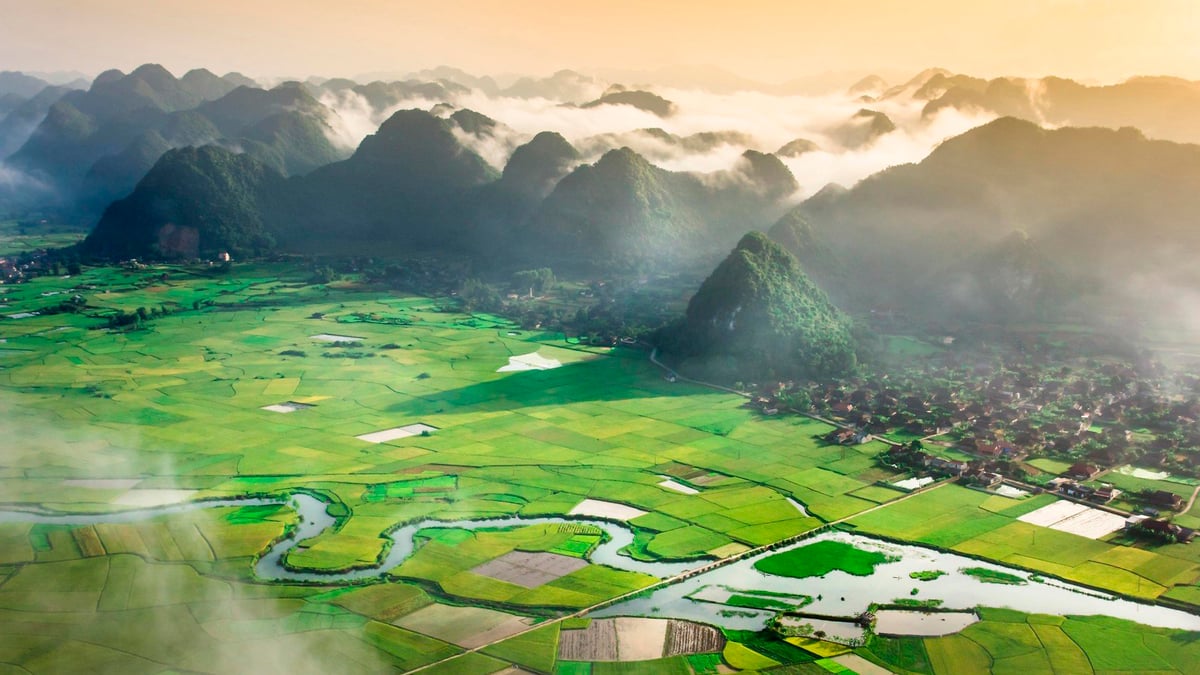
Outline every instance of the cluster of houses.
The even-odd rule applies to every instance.
[[[0,283],[17,283],[23,280],[26,275],[26,271],[29,267],[29,263],[21,263],[16,257],[0,257]]]
[[[1197,532],[1190,528],[1186,528],[1169,521],[1145,516],[1136,516],[1127,520],[1127,528],[1135,533],[1148,535],[1166,541],[1174,543],[1190,543],[1195,537]]]
[[[987,489],[994,489],[1000,486],[1004,480],[1002,469],[996,461],[979,458],[969,462],[932,455],[911,445],[897,445],[889,448],[881,457],[884,464],[897,468],[944,477],[957,477],[965,484],[973,485]]]
[[[1064,367],[1050,373],[1034,366],[998,371],[985,367],[942,371],[901,383],[887,377],[832,383],[773,382],[761,388],[748,404],[769,416],[794,408],[833,419],[847,428],[833,432],[827,440],[837,444],[855,444],[886,434],[938,440],[977,458],[1018,462],[1031,454],[1079,458],[1108,467],[1132,461],[1145,468],[1169,467],[1173,474],[1200,475],[1200,399],[1166,395],[1127,365],[1105,364],[1079,373]],[[964,383],[954,387],[936,381]],[[1200,379],[1194,385],[1200,393]]]
[[[1092,502],[1098,504],[1107,504],[1123,493],[1109,484],[1101,484],[1097,486],[1090,486],[1080,482],[1077,479],[1061,476],[1046,483],[1045,489],[1076,500]]]
[[[880,458],[887,465],[916,472],[945,477],[958,477],[965,483],[993,490],[1004,482],[1007,465],[1001,461],[984,456],[970,461],[955,460],[927,453],[913,445],[891,446]],[[1047,482],[1042,489],[1073,499],[1106,505],[1124,493],[1110,484],[1087,485],[1086,482],[1093,481],[1106,471],[1100,467],[1086,462],[1078,462],[1070,467],[1061,475]],[[1165,490],[1147,490],[1135,494],[1132,499],[1142,504],[1141,512],[1150,516],[1157,516],[1163,513],[1180,511],[1185,504],[1178,494]]]

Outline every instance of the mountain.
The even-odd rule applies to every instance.
[[[798,191],[800,187],[793,174],[774,154],[764,153],[753,150],[745,150],[731,173],[738,178],[744,179],[746,189],[762,195],[770,202],[777,202],[786,198]]]
[[[219,97],[197,106],[194,111],[208,120],[215,126],[222,136],[235,137],[248,127],[272,116],[291,111],[300,112],[313,117],[324,117],[329,112],[298,82],[285,82],[269,90],[247,87],[238,87]]]
[[[855,83],[847,90],[847,94],[851,96],[869,96],[873,98],[879,96],[889,89],[889,85],[883,78],[876,75],[868,75]]]
[[[499,122],[487,116],[469,109],[458,109],[448,116],[460,130],[477,138],[494,136],[498,128]]]
[[[440,118],[422,110],[398,110],[373,134],[365,138],[350,158],[330,164],[289,182],[291,194],[288,216],[298,231],[293,241],[316,245],[360,243],[423,246],[440,243],[452,248],[467,218],[461,200],[465,193],[497,179],[496,171],[481,157],[461,144],[454,132],[459,128],[454,120]]]
[[[240,87],[219,98],[189,110],[172,113],[147,124],[147,129],[120,152],[103,156],[92,165],[79,191],[80,205],[98,210],[112,200],[129,193],[137,182],[167,149],[210,144],[219,144],[254,157],[284,175],[302,174],[345,157],[329,140],[331,133],[326,120],[331,113],[297,83],[284,83],[269,91]]]
[[[865,109],[861,109],[845,123],[829,132],[830,136],[837,140],[842,146],[848,149],[857,149],[871,144],[880,137],[896,130],[896,126],[888,116],[881,112]]]
[[[799,209],[794,209],[786,214],[775,223],[767,233],[770,239],[781,246],[794,256],[808,275],[812,277],[825,289],[833,294],[840,288],[846,271],[838,258],[821,236],[817,234]]]
[[[652,128],[637,131],[691,153],[706,153],[724,145],[747,147],[754,144],[753,137],[743,132],[731,130],[699,132],[684,136],[675,135],[658,128]]]
[[[557,132],[541,132],[527,143],[516,148],[512,153],[499,179],[476,190],[465,200],[465,208],[470,211],[470,236],[463,238],[465,247],[485,257],[495,257],[498,250],[522,247],[518,240],[526,233],[529,220],[558,182],[580,163],[580,153]]]
[[[1200,82],[1166,77],[1137,77],[1118,84],[1102,86],[1086,86],[1068,79],[1050,77],[1038,79],[999,78],[987,81],[959,77],[941,81],[941,93],[925,106],[923,113],[930,117],[945,108],[979,110],[1004,116],[1013,116],[1051,126],[1100,126],[1114,128],[1129,126],[1136,127],[1150,137],[1181,142],[1200,143],[1200,120],[1194,112],[1200,108]]]
[[[395,113],[346,160],[330,163],[308,174],[287,179],[268,162],[260,160],[261,148],[243,147],[239,153],[214,145],[165,151],[128,197],[112,204],[83,246],[84,253],[98,257],[192,257],[224,249],[242,256],[278,247],[296,251],[350,250],[377,253],[390,247],[436,246],[449,250],[459,245],[471,211],[464,197],[498,177],[482,158],[465,148],[455,137],[456,123],[416,109]],[[247,133],[264,139],[266,131],[287,139],[292,111],[266,118]],[[144,157],[152,156],[159,147],[150,139]]]
[[[51,107],[28,143],[13,157],[13,164],[55,187],[65,209],[84,219],[101,212],[111,200],[126,195],[162,154],[171,148],[218,143],[253,156],[285,175],[304,173],[345,156],[329,140],[332,133],[327,122],[332,114],[297,83],[284,83],[270,90],[238,86],[203,69],[191,71],[178,81],[160,69],[144,67],[127,77],[114,72],[97,79],[100,100],[69,93]],[[160,93],[142,96],[146,107],[102,117],[85,111],[105,109],[106,89],[131,87],[143,93],[150,84]],[[154,106],[163,99],[182,95],[190,91],[193,100],[219,96],[187,109],[171,111]]]
[[[939,311],[972,320],[992,322],[1050,318],[1066,304],[1083,296],[1086,290],[1070,283],[1053,260],[1046,256],[1025,232],[1016,231],[994,243],[989,243],[964,259],[952,261],[935,279],[927,280],[928,298],[939,306]]]
[[[852,323],[807,276],[793,255],[761,233],[752,232],[744,236],[733,250],[708,277],[690,301],[683,322],[667,330],[660,343],[667,355],[680,362],[684,368],[720,373],[742,381],[762,377],[781,378],[843,374],[856,366]]]
[[[395,73],[370,73],[354,78],[360,81],[387,80],[405,79],[456,84],[471,90],[476,90],[488,96],[495,96],[499,94],[500,88],[494,79],[488,76],[477,77],[457,68],[446,66],[440,66],[431,69],[427,69],[397,77]]]
[[[212,100],[223,96],[238,86],[231,81],[220,77],[205,69],[201,68],[188,71],[179,79],[179,83],[182,88],[195,95],[201,100]]]
[[[1028,233],[1029,245],[1072,282],[1116,298],[1133,282],[1153,287],[1152,279],[1162,280],[1161,289],[1200,289],[1187,253],[1200,247],[1200,231],[1195,226],[1195,214],[1200,212],[1200,146],[1149,140],[1135,129],[1067,128],[1048,130],[1014,118],[1002,118],[945,142],[920,163],[894,167],[863,180],[850,190],[819,194],[797,207],[839,257],[854,266],[853,287],[866,302],[925,306],[923,292],[947,267],[1000,242],[1016,229]]]
[[[742,148],[753,147],[757,141],[750,135],[739,131],[727,130],[699,132],[683,136],[677,135],[660,128],[643,128],[624,132],[600,134],[582,139],[578,143],[580,150],[588,155],[597,155],[623,147],[630,147],[651,161],[666,161],[677,159],[682,151],[686,153],[708,153],[724,146]]]
[[[221,78],[230,84],[235,88],[242,87],[260,88],[262,86],[253,79],[239,72],[234,71],[224,74]]]
[[[266,118],[238,136],[239,162],[253,162],[254,171],[237,164],[216,179],[209,174],[228,167],[213,156],[181,154],[167,148],[186,134],[210,137],[247,118],[211,112],[230,106],[226,100],[167,117],[168,123],[143,135],[123,152],[96,164],[114,179],[130,179],[129,167],[148,162],[165,152],[128,198],[106,212],[103,227],[89,252],[155,256],[145,233],[161,226],[162,212],[146,210],[156,202],[194,204],[194,219],[247,221],[237,210],[261,207],[256,226],[275,235],[284,251],[370,253],[428,248],[468,251],[493,259],[503,250],[537,265],[578,261],[591,267],[616,265],[664,268],[714,259],[748,229],[763,229],[782,216],[799,184],[776,156],[747,150],[731,169],[703,175],[662,170],[629,148],[608,152],[594,164],[580,165],[580,153],[558,133],[542,133],[513,151],[500,175],[475,149],[512,136],[506,126],[465,108],[443,118],[418,109],[397,111],[349,157],[283,180],[265,179],[284,175],[287,163],[274,158],[262,129],[288,140],[295,129],[282,121],[300,113],[294,110]],[[213,185],[229,185],[244,176],[256,181],[233,192],[258,196],[231,204],[217,200],[212,214],[197,196]],[[138,236],[125,247],[112,243],[128,229]],[[177,195],[173,195],[166,176],[178,177]],[[234,148],[233,142],[221,137],[212,143]]]
[[[912,97],[915,93],[923,87],[932,79],[939,76],[949,76],[953,74],[949,71],[941,68],[930,68],[920,72],[905,83],[893,86],[882,93],[878,98],[883,99]]]
[[[610,265],[616,261],[677,260],[708,228],[697,207],[702,187],[692,176],[670,172],[656,167],[628,147],[608,152],[594,164],[581,166],[561,180],[542,205],[535,219],[534,230],[545,238],[550,248],[570,258]]]
[[[532,203],[540,202],[552,191],[554,187],[580,160],[579,152],[557,132],[541,132],[527,143],[516,148],[505,167],[500,179],[495,185]]]
[[[930,78],[919,88],[912,95],[914,99],[930,101],[940,98],[952,90],[959,90],[975,92],[983,92],[989,84],[987,80],[964,75],[958,75],[938,73]]]
[[[28,100],[27,98],[17,94],[11,93],[0,94],[0,120],[10,112]]]
[[[323,116],[308,115],[296,109],[272,115],[242,130],[240,134],[231,139],[222,140],[222,144],[238,147],[284,175],[303,175],[328,164],[344,158],[344,153],[333,145],[329,138],[329,128]]]
[[[606,85],[595,78],[570,70],[561,70],[548,77],[542,78],[522,77],[499,93],[504,96],[529,99],[542,98],[562,102],[578,102],[593,99],[602,94]]]
[[[548,248],[568,260],[590,265],[635,265],[665,268],[714,255],[728,246],[746,229],[761,229],[778,218],[786,198],[799,189],[794,178],[776,156],[747,151],[732,170],[710,174],[693,174],[668,171],[655,166],[628,147],[605,153],[596,164],[580,166],[559,182],[533,218],[533,232],[547,242]]]
[[[118,259],[149,256],[157,258],[213,258],[222,250],[239,257],[264,253],[273,247],[274,239],[266,223],[271,195],[280,193],[284,178],[249,156],[235,154],[223,148],[209,146],[169,150],[138,184],[133,194],[112,204],[80,247],[85,255]]]
[[[27,99],[32,97],[50,84],[46,81],[20,72],[10,71],[0,71],[0,95],[11,94]]]
[[[303,85],[314,95],[319,98],[329,95],[345,103],[350,96],[355,94],[363,98],[374,112],[381,113],[400,105],[418,100],[441,102],[454,100],[471,92],[469,88],[448,80],[434,81],[413,80],[393,81],[372,81],[367,84],[359,84],[351,80],[339,80],[326,80],[319,84],[314,84],[311,80]]]
[[[797,157],[809,152],[819,151],[820,147],[815,142],[801,138],[797,138],[787,143],[778,149],[775,154],[779,156],[792,158]]]
[[[68,92],[52,105],[27,141],[9,159],[10,164],[57,188],[68,201],[94,163],[102,157],[121,152],[145,132],[161,124],[170,113],[196,107],[210,96],[222,95],[234,89],[233,85],[203,71],[193,71],[187,80],[177,79],[159,65],[149,64],[140,67],[128,75],[115,71],[107,71],[96,78],[89,90]]]
[[[675,104],[670,101],[650,92],[637,90],[627,90],[618,86],[613,86],[605,94],[594,100],[584,103],[578,106],[586,109],[609,105],[619,105],[630,106],[653,114],[659,117],[667,117],[673,114],[676,108]]]
[[[8,112],[0,121],[0,158],[6,157],[24,145],[37,127],[45,117],[51,106],[73,89],[63,86],[50,86],[44,88],[35,95],[22,101]]]

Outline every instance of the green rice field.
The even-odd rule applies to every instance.
[[[806,533],[840,519],[860,531],[940,546],[1143,598],[1200,603],[1200,555],[1185,546],[1133,547],[1119,541],[1091,541],[1014,520],[1053,499],[1012,500],[950,485],[908,497],[879,484],[903,478],[875,464],[882,442],[842,448],[820,441],[833,427],[801,416],[759,417],[735,394],[667,380],[640,349],[581,347],[559,334],[523,330],[501,317],[462,313],[454,299],[414,297],[350,282],[311,286],[304,271],[281,264],[236,264],[231,273],[208,267],[88,268],[81,274],[0,287],[0,433],[7,441],[0,477],[2,499],[12,507],[98,513],[206,499],[307,491],[326,500],[339,524],[293,549],[286,564],[300,570],[331,571],[373,565],[387,552],[389,529],[412,521],[567,515],[586,499],[638,510],[629,555],[646,560],[714,561]],[[814,640],[810,651],[776,640],[732,633],[720,653],[672,655],[644,662],[564,662],[557,657],[562,617],[656,583],[648,576],[592,563],[532,588],[472,571],[514,551],[584,559],[604,538],[596,528],[539,525],[502,529],[429,528],[419,533],[415,554],[381,580],[349,586],[271,583],[254,578],[253,561],[297,522],[293,510],[272,505],[192,510],[125,523],[76,526],[0,522],[0,662],[20,672],[59,672],[86,661],[98,672],[326,672],[330,662],[354,672],[396,672],[441,662],[426,672],[495,673],[515,666],[537,673],[716,672],[721,669],[811,668],[838,649]],[[1068,643],[1098,650],[1105,670],[1120,670],[1128,657],[1103,644],[1108,626],[1074,619],[1052,629],[1029,619],[1019,629],[1044,638],[1038,657],[1004,643],[1002,621],[989,618],[961,635],[902,644],[879,640],[857,651],[903,672],[951,672],[962,664],[1037,667],[1075,664]],[[856,569],[872,563],[844,553],[799,549],[788,570]],[[1192,647],[1161,631],[1144,643],[1172,671]],[[561,365],[550,370],[501,370],[512,357],[533,354]],[[142,308],[148,319],[134,331],[109,329],[109,318]],[[55,312],[61,301],[78,293],[88,302],[81,313]],[[746,598],[745,607],[772,608],[763,598]],[[672,476],[692,494],[660,484]]]
[[[803,418],[762,420],[744,408],[738,396],[665,381],[641,351],[580,349],[559,335],[521,331],[501,318],[458,313],[452,300],[408,297],[348,284],[314,287],[282,265],[237,265],[231,275],[207,268],[87,269],[76,278],[43,278],[0,289],[0,402],[4,437],[17,439],[0,471],[0,487],[9,503],[76,512],[101,512],[204,498],[311,491],[331,501],[342,523],[288,555],[289,566],[328,571],[374,563],[385,550],[383,533],[399,523],[425,518],[562,515],[587,498],[639,508],[635,556],[663,559],[714,558],[790,537],[876,504],[878,497],[852,495],[874,483],[873,447],[831,449],[817,439],[831,427]],[[535,527],[496,531],[434,531],[388,582],[347,589],[257,583],[250,563],[295,517],[277,506],[169,514],[136,523],[88,527],[0,524],[0,612],[0,660],[39,667],[88,654],[114,671],[161,663],[193,670],[209,652],[229,667],[250,652],[271,655],[300,643],[319,645],[369,670],[380,664],[408,669],[462,652],[461,643],[505,617],[532,623],[641,588],[654,579],[593,564],[532,590],[472,573],[471,568],[515,550],[586,556],[600,535]],[[533,637],[455,662],[481,670],[514,663],[548,672],[554,661]],[[142,307],[160,311],[140,330],[110,331],[107,317]],[[186,646],[160,634],[182,611],[206,638]],[[501,614],[453,619],[454,629],[439,626],[429,607],[466,605]],[[562,364],[556,369],[497,373],[512,356],[534,353]],[[658,485],[668,470],[707,477],[691,496]],[[356,437],[415,424],[435,430],[374,443]],[[62,298],[79,292],[89,303],[82,313],[52,313]],[[69,612],[73,619],[35,639],[49,612]],[[116,635],[104,626],[132,623],[146,628]]]

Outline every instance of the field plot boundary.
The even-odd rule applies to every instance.
[[[531,589],[542,586],[588,566],[588,562],[584,559],[548,552],[531,552],[516,550],[472,568],[469,572]]]

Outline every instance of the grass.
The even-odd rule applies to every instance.
[[[872,635],[863,651],[875,660],[903,672],[930,674],[933,672],[924,641],[918,638],[884,638]]]
[[[947,573],[940,570],[931,570],[929,571],[922,571],[912,572],[909,574],[910,578],[921,581],[933,581]]]
[[[797,597],[790,601],[786,599],[759,595],[731,594],[723,604],[735,607],[775,610],[780,611],[793,610],[812,602],[810,597],[807,602],[803,602],[803,598]]]
[[[934,673],[981,673],[990,672],[993,662],[989,653],[977,643],[966,637],[958,635],[951,635],[923,641],[930,670]],[[1081,671],[1063,671],[1067,672],[1083,672]]]
[[[863,550],[839,541],[825,540],[761,559],[754,564],[755,569],[768,574],[797,578],[820,577],[836,570],[843,571],[856,576],[870,576],[878,565],[893,560],[885,554]]]
[[[1016,575],[987,568],[979,567],[971,567],[960,570],[965,574],[980,580],[985,583],[1008,585],[1021,585],[1027,583],[1026,579]]]
[[[371,584],[348,592],[334,598],[334,603],[355,613],[384,621],[390,621],[432,603],[432,599],[417,587],[404,584]]]
[[[850,517],[900,494],[873,484],[894,477],[871,466],[877,447],[831,448],[818,441],[831,427],[803,417],[761,418],[742,408],[742,397],[664,380],[641,351],[579,348],[556,334],[510,330],[503,321],[441,310],[448,302],[346,284],[335,287],[305,285],[305,271],[278,264],[237,264],[229,275],[176,265],[145,269],[87,268],[76,279],[44,278],[1,288],[7,313],[42,310],[79,285],[90,306],[80,315],[39,316],[1,322],[0,405],[7,437],[5,495],[9,502],[86,512],[109,511],[126,490],[65,485],[70,478],[137,478],[142,487],[190,489],[199,498],[317,489],[338,503],[346,518],[291,557],[291,563],[324,569],[373,562],[386,544],[380,534],[397,523],[422,519],[564,514],[585,497],[625,503],[648,513],[635,521],[639,555],[691,559],[779,541],[819,525],[784,500],[790,496],[822,519]],[[242,642],[264,654],[327,651],[345,671],[410,665],[459,651],[444,642],[391,624],[433,602],[425,587],[453,596],[456,602],[579,607],[645,586],[651,579],[592,565],[538,589],[524,589],[471,574],[471,567],[518,548],[584,556],[595,535],[531,527],[498,532],[436,531],[396,573],[402,579],[345,590],[250,584],[251,560],[296,517],[289,510],[270,507],[180,513],[144,521],[82,528],[0,524],[1,611],[28,613],[28,621],[0,620],[0,646],[29,641],[30,671],[81,662],[112,665],[111,670],[242,668],[221,657],[226,643]],[[1185,547],[1163,547],[1128,556],[1118,547],[1012,522],[1047,500],[1002,501],[949,485],[850,521],[861,530],[943,546],[1121,590],[1199,601],[1200,555]],[[556,666],[548,630],[497,645],[504,654],[458,660],[480,672],[503,660],[551,673]],[[785,565],[806,574],[826,568],[871,573],[866,552],[812,556]],[[328,332],[361,336],[363,359],[325,359],[311,336]],[[172,312],[136,332],[105,330],[108,314],[163,306]],[[565,364],[556,370],[497,374],[510,355],[536,351]],[[438,427],[437,433],[368,445],[354,436],[418,422]],[[691,497],[657,487],[665,467],[684,467],[682,479],[717,477]],[[730,655],[760,664],[789,658],[756,644]],[[287,415],[260,410],[284,400],[314,406]],[[191,646],[165,633],[164,625],[197,637]],[[357,315],[401,320],[360,321],[342,326]],[[51,636],[27,628],[54,625]]]
[[[1007,610],[984,609],[980,612],[982,620],[956,635],[922,639],[906,638],[902,639],[872,638],[868,647],[870,657],[896,670],[944,675],[979,672],[1069,673],[1137,672],[1194,673],[1200,647],[1194,632],[1154,628],[1106,617],[1064,617],[1024,614]]]
[[[506,661],[531,668],[540,672],[552,672],[557,655],[560,624],[554,623],[514,637],[484,649],[482,653]]]
[[[1098,541],[1017,521],[1018,517],[1053,502],[1056,498],[1051,495],[1040,495],[1017,501],[952,485],[948,485],[849,521],[860,531],[948,548],[954,551],[1010,564],[1116,592],[1148,599],[1156,598],[1176,587],[1185,588],[1195,584],[1200,577],[1200,556],[1186,546],[1147,547],[1146,543],[1134,542],[1141,548],[1134,548],[1117,541]],[[1184,590],[1171,596],[1191,601],[1200,599]]]
[[[691,675],[692,671],[689,665],[689,660],[681,656],[644,661],[630,662],[599,662],[593,663],[591,672],[596,675]]]
[[[731,667],[741,670],[757,670],[770,668],[781,664],[776,661],[753,650],[737,642],[729,641],[722,652],[722,659]]]
[[[369,628],[367,619],[330,604],[320,588],[249,584],[201,577],[189,565],[148,563],[135,556],[119,555],[100,558],[24,565],[5,585],[0,595],[0,605],[20,609],[19,613],[4,611],[0,626],[0,654],[27,654],[27,667],[62,672],[78,669],[79,658],[87,658],[90,668],[114,672],[145,671],[147,663],[169,664],[177,670],[232,672],[258,668],[266,672],[302,644],[312,648],[306,667],[366,671],[386,660],[407,664],[426,662],[427,654],[450,653],[446,648],[418,636]],[[367,643],[376,639],[385,652]],[[32,646],[40,649],[37,654],[25,651]]]
[[[77,243],[86,236],[86,232],[70,226],[50,225],[44,224],[31,228],[23,228],[13,221],[0,221],[0,256],[8,256],[41,249],[66,247]]]
[[[392,624],[454,644],[472,646],[463,641],[504,624],[515,627],[513,615],[481,607],[463,607],[438,604],[432,604],[393,620]]]

